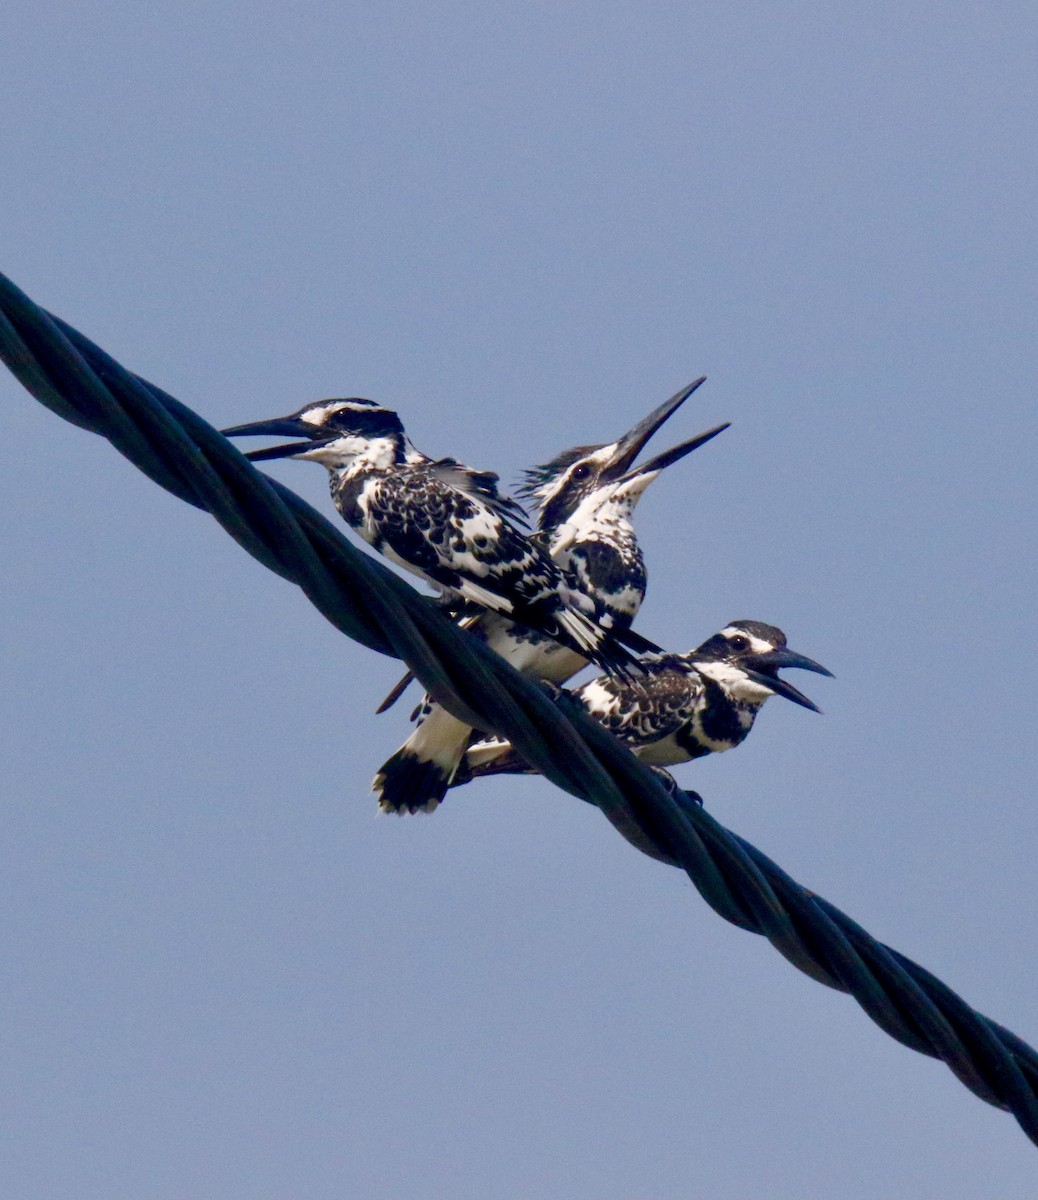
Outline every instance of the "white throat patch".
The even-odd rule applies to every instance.
[[[749,677],[744,670],[729,663],[721,662],[697,662],[697,669],[705,676],[720,684],[731,697],[737,701],[759,704],[775,693],[771,689]]]

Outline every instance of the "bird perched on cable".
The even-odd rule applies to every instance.
[[[763,704],[771,695],[779,695],[814,711],[821,711],[805,695],[778,675],[781,668],[800,668],[831,677],[831,672],[816,662],[788,648],[785,634],[779,628],[756,621],[735,620],[689,653],[649,655],[642,659],[645,670],[636,689],[606,677],[599,677],[571,693],[586,713],[625,744],[641,761],[654,768],[664,768],[738,746],[747,737]],[[465,782],[478,775],[534,773],[507,741],[495,737],[471,745],[458,781]]]
[[[433,460],[410,445],[398,414],[365,398],[345,398],[310,403],[287,417],[241,425],[223,431],[226,436],[288,436],[303,440],[247,453],[253,462],[288,457],[318,462],[328,470],[333,501],[348,525],[385,557],[435,586],[448,603],[473,603],[552,637],[612,674],[632,670],[633,655],[614,641],[606,618],[597,623],[595,602],[577,588],[541,546],[531,541],[518,526],[519,507],[498,494],[496,474],[471,469],[453,459]]]
[[[727,428],[724,424],[674,447],[636,468],[633,463],[650,438],[704,380],[699,378],[653,411],[618,440],[605,445],[576,447],[527,472],[523,493],[537,504],[537,530],[535,538],[594,602],[596,620],[616,631],[630,627],[645,595],[646,569],[633,524],[633,511],[646,488],[665,469]],[[372,783],[383,811],[401,813],[433,810],[447,791],[472,735],[472,729],[425,696],[416,713],[418,725],[406,741],[382,766]],[[469,627],[524,675],[555,683],[563,683],[587,664],[587,657],[541,634],[518,626],[500,614],[485,613]]]

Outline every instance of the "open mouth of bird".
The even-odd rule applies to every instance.
[[[817,662],[792,650],[781,648],[747,658],[744,665],[750,677],[773,692],[815,712],[821,712],[820,708],[797,688],[777,675],[780,668],[796,668],[811,671],[831,678],[833,673]]]
[[[260,436],[273,437],[292,437],[300,440],[245,452],[245,457],[252,461],[263,461],[292,456],[331,442],[342,436],[341,432],[331,433],[297,417],[285,417],[244,424],[222,430],[223,435],[228,438]]]

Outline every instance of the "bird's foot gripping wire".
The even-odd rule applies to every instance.
[[[671,796],[681,805],[693,805],[704,808],[704,801],[700,794],[694,790],[681,789],[672,775],[662,767],[650,765],[650,769],[663,785]]]

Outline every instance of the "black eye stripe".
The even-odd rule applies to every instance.
[[[330,431],[338,431],[367,438],[392,436],[404,432],[398,414],[386,409],[360,410],[352,408],[344,408],[329,415],[321,428]]]

